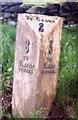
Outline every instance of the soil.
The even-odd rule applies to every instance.
[[[64,109],[62,105],[57,102],[59,101],[54,100],[53,105],[52,103],[52,107],[49,113],[48,118],[47,120],[51,120],[54,119],[52,120],[57,119],[64,119],[68,118],[68,114],[66,110]],[[11,103],[12,99],[9,97],[6,98],[5,96],[1,97],[4,99],[2,101],[3,111],[6,107],[8,112],[12,117],[12,104]],[[5,120],[6,120],[6,116],[4,114],[2,119]],[[9,92],[9,94],[10,94],[10,93]]]
[[[49,115],[49,119],[47,120],[51,120],[54,119],[52,120],[57,119],[63,119],[68,118],[68,113],[67,112],[61,104],[60,104],[55,100],[52,105],[51,111],[50,111]]]

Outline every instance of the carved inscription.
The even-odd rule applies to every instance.
[[[18,60],[18,70],[24,72],[31,74],[33,74],[33,70],[35,66],[35,64],[34,66],[31,62],[30,64],[29,61],[27,60],[29,60],[28,56],[23,56],[23,60]]]
[[[52,54],[53,49],[52,45],[53,41],[52,39],[50,42],[50,47],[49,54]]]
[[[49,111],[51,107],[55,96],[57,85],[58,70],[59,66],[60,46],[61,37],[62,19],[59,17],[55,16],[51,16],[32,14],[18,14],[18,24],[17,28],[16,45],[15,59],[14,70],[13,90],[12,103],[12,109],[13,113],[11,113],[15,116],[23,118],[27,118],[30,116],[31,119],[32,117],[33,116],[29,113],[32,112],[33,115],[36,108],[37,111],[40,111],[41,108],[46,108],[40,115],[40,119],[42,115],[45,119],[48,117]],[[22,100],[22,105],[21,103]]]
[[[29,40],[26,40],[25,43],[24,51],[27,53],[29,52],[29,44],[30,44]]]
[[[28,62],[28,58],[29,60],[28,56],[23,56],[23,60],[19,60],[18,63],[18,67],[19,71],[25,72],[31,74],[33,74],[33,70],[35,66],[31,63]],[[55,74],[55,66],[56,65],[52,64],[52,58],[47,58],[47,62],[44,62],[42,71],[40,72],[43,74]],[[38,17],[32,17],[32,15],[28,16],[30,15],[26,15],[26,19],[31,21],[35,19],[35,20],[40,22],[39,25],[39,29],[38,27],[39,31],[40,32],[44,32],[44,23],[41,22],[44,22],[52,23],[56,22],[52,19],[44,19],[42,18],[41,20],[41,18],[37,16]],[[52,55],[53,51],[53,36],[54,30],[52,33],[52,39],[50,39],[50,41],[48,53],[50,55]],[[29,51],[30,41],[29,40],[25,40],[25,45],[24,49],[25,53],[28,53]]]
[[[44,32],[44,29],[43,28],[44,24],[43,23],[39,23],[39,27],[40,25],[39,30],[40,32]]]
[[[54,19],[50,19],[46,18],[45,19],[37,16],[38,17],[32,17],[32,15],[26,15],[26,19],[31,21],[35,19],[37,21],[50,23],[55,23],[55,20]]]
[[[40,72],[43,74],[55,74],[55,67],[57,67],[53,64],[52,63],[52,58],[47,58],[47,62],[44,62],[42,71]]]

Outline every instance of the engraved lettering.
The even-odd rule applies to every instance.
[[[55,74],[55,70],[42,70],[42,74]]]
[[[47,58],[48,62],[52,62],[52,58]]]
[[[35,18],[37,19],[35,20],[40,21],[40,18],[38,17]]]
[[[53,41],[52,39],[50,42],[50,47],[49,54],[52,54],[53,49],[52,45]]]
[[[29,60],[28,56],[24,56],[23,59],[23,60],[27,60],[28,61]]]
[[[30,44],[29,40],[26,40],[25,43],[24,51],[27,53],[29,52],[29,44]]]
[[[32,20],[30,21],[35,20],[44,22],[53,23],[55,22],[55,20],[45,19],[42,18],[42,19],[39,17],[33,17],[31,14],[30,16],[26,15],[26,19],[28,20]]]
[[[23,56],[23,60],[19,60],[18,63],[18,70],[22,72],[27,72],[25,73],[33,74],[33,71],[35,67],[36,66],[31,63],[27,63],[29,59],[28,56]]]
[[[45,25],[43,23],[39,23],[40,26],[39,29],[40,32],[44,32],[43,26]]]
[[[55,68],[55,65],[44,63],[44,69],[51,69]]]
[[[18,62],[18,66],[21,66],[22,65],[22,61],[19,60]]]

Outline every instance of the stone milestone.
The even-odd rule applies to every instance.
[[[63,22],[62,18],[55,16],[48,16],[33,14],[18,14],[17,34],[16,39],[16,50],[15,55],[14,74],[13,86],[12,105],[12,110],[14,115],[23,117],[32,117],[35,111],[36,110],[40,111],[43,107],[44,111],[43,113],[42,111],[41,117],[47,117],[48,114],[52,104],[53,100],[55,96],[56,92],[58,77],[59,62],[60,52],[61,33],[62,29],[62,22]]]

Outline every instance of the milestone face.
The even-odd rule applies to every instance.
[[[17,33],[16,40],[16,49],[15,56],[14,73],[13,90],[13,94],[12,105],[13,113],[16,113],[16,111],[23,117],[25,117],[30,116],[30,112],[34,113],[35,109],[39,110],[44,107],[45,107],[49,110],[50,108],[56,92],[57,82],[59,64],[60,48],[61,35],[62,23],[62,19],[58,17],[54,17],[41,15],[27,14],[19,14],[18,17]],[[45,111],[45,117],[46,115],[46,109]],[[21,103],[22,100],[22,105]]]

